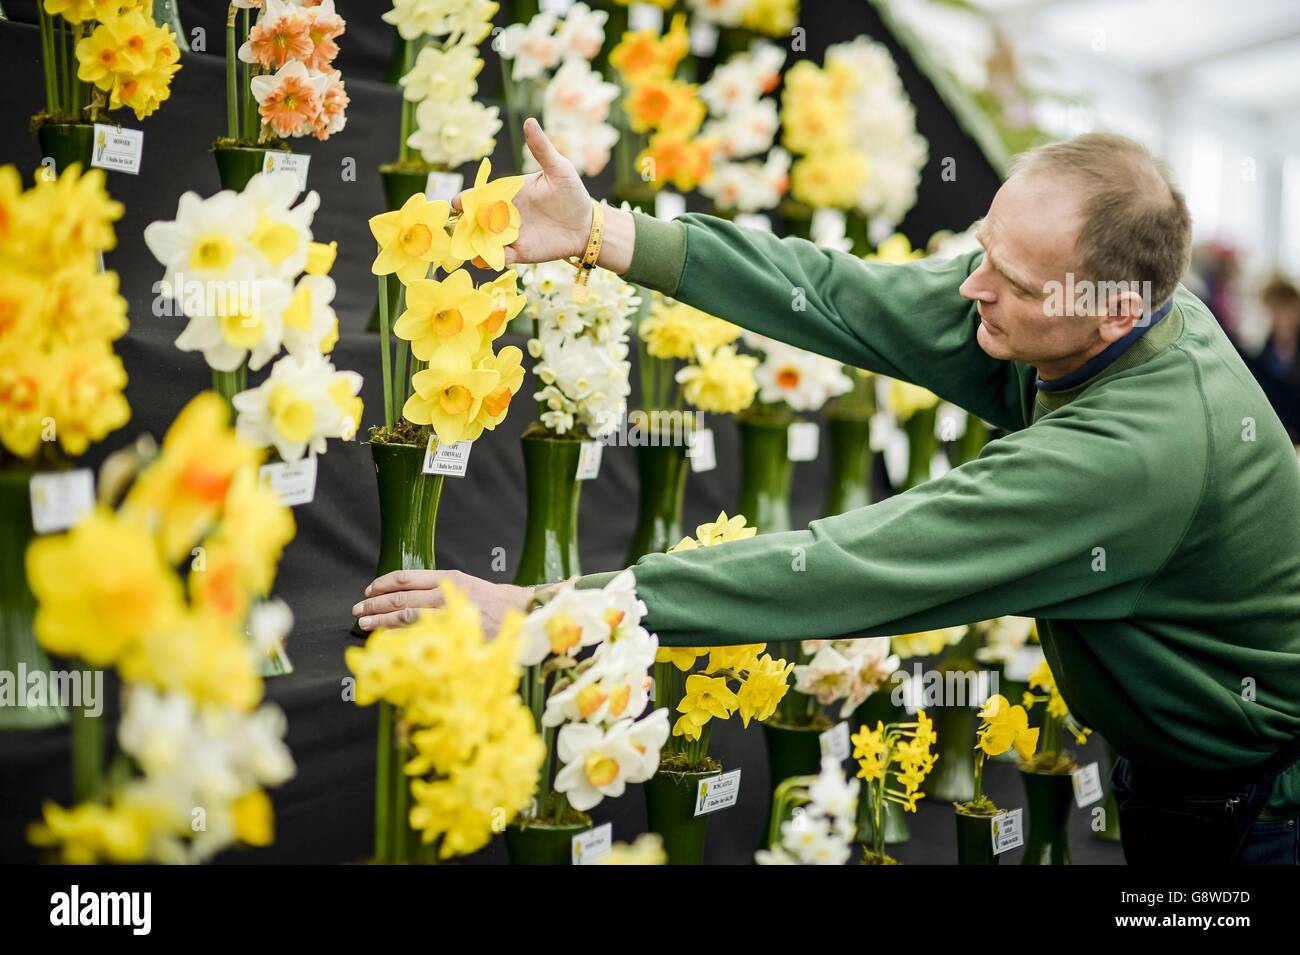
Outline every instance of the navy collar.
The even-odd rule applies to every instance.
[[[1046,381],[1036,377],[1035,386],[1039,391],[1055,392],[1068,390],[1079,386],[1097,375],[1121,356],[1147,332],[1171,312],[1173,306],[1172,297],[1153,312],[1148,321],[1136,326],[1127,334],[1087,361],[1077,369],[1057,379]]]

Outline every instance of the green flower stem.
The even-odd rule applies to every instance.
[[[974,773],[973,782],[973,795],[972,802],[978,802],[982,796],[982,777],[985,759],[985,752],[981,749],[977,749],[975,755]]]
[[[240,133],[238,103],[238,89],[236,55],[236,37],[237,7],[229,6],[226,30],[227,113],[227,124],[228,136],[233,139],[237,139]]]
[[[260,123],[256,101],[251,90],[252,66],[248,64],[241,64],[241,92],[244,104],[243,109],[243,138],[250,143],[257,140]],[[251,28],[251,10],[246,8],[242,10],[240,34],[238,38],[238,46],[242,47],[243,43],[247,42]]]
[[[60,18],[51,20],[52,32],[53,64],[53,71],[55,79],[55,104],[52,110],[61,117],[65,110],[63,83],[66,75],[64,63],[65,46],[63,39],[63,26]]]
[[[406,162],[411,160],[413,152],[407,141],[413,131],[414,119],[414,104],[406,99],[404,89],[402,91],[400,126],[399,162]],[[413,41],[403,39],[402,68],[403,77],[411,71],[414,47]]]
[[[411,342],[399,339],[397,343],[397,362],[394,380],[396,391],[394,406],[394,421],[401,421],[406,400],[410,393],[410,378],[407,370],[411,359]],[[405,310],[406,286],[399,281],[398,301],[396,307],[396,315],[389,316],[394,324]]]
[[[385,410],[385,428],[392,430],[397,419],[394,411],[395,398],[391,365],[391,344],[388,305],[388,286],[389,276],[382,275],[378,277],[379,289],[379,305],[381,364]]]
[[[46,100],[46,109],[49,114],[55,112],[58,104],[58,86],[55,62],[53,27],[49,15],[45,10],[43,2],[38,2],[37,6],[42,50],[42,63]]]
[[[70,38],[69,86],[71,101],[71,111],[75,119],[79,119],[82,106],[83,83],[78,79],[78,61],[76,55],[76,47],[87,25],[83,23],[73,27]]]
[[[232,371],[219,371],[214,369],[212,373],[213,388],[224,400],[230,410],[232,420],[234,416],[233,397],[245,389],[247,380],[247,361]]]
[[[83,707],[72,707],[70,715],[70,729],[72,756],[73,797],[77,803],[98,800],[103,784],[104,738],[104,725],[101,718],[88,716]],[[84,686],[93,677],[94,670],[84,665],[81,669],[81,679]]]
[[[395,860],[401,862],[409,861],[411,857],[411,831],[408,819],[410,789],[408,780],[404,770],[408,755],[406,746],[401,739],[400,721],[395,721],[392,742],[393,753],[391,762],[393,807],[391,819],[393,847]]]

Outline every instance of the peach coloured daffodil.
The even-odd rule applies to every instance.
[[[462,213],[456,224],[451,240],[451,256],[458,260],[480,260],[495,272],[505,269],[504,248],[518,239],[520,226],[520,213],[512,201],[524,183],[524,176],[512,176],[488,182],[491,169],[490,160],[485,157],[480,164],[473,187],[461,194]]]

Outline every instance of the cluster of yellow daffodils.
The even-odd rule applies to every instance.
[[[638,326],[638,335],[646,343],[649,354],[655,358],[692,360],[696,357],[696,345],[710,352],[720,346],[733,343],[741,336],[740,327],[656,292],[649,315]]]
[[[751,404],[757,389],[754,373],[758,360],[746,355],[737,355],[734,343],[742,332],[738,326],[656,292],[649,313],[637,324],[642,390],[642,407],[648,410],[678,408],[685,402],[703,411],[719,413],[735,413]]]
[[[92,85],[96,92],[90,105],[94,119],[107,102],[108,109],[131,108],[138,120],[150,116],[169,96],[172,77],[179,71],[180,54],[175,35],[169,27],[157,25],[151,17],[151,5],[134,0],[92,3],[69,3],[64,0],[43,0],[46,13],[58,13],[77,26],[75,32],[80,38],[75,47],[78,80]],[[88,25],[87,20],[98,21]]]
[[[546,749],[518,692],[522,669],[519,663],[523,614],[509,614],[493,640],[485,635],[478,610],[454,584],[445,581],[440,584],[445,600],[442,608],[422,611],[414,624],[400,628],[381,628],[372,633],[364,646],[346,650],[346,664],[356,677],[355,702],[362,707],[382,702],[392,708],[396,725],[393,736],[410,743],[398,746],[393,765],[398,785],[380,789],[391,801],[381,800],[376,852],[380,859],[407,858],[410,849],[400,839],[385,842],[397,822],[419,831],[424,845],[436,846],[439,859],[470,853],[480,848],[532,801]],[[407,805],[405,782],[413,800],[404,820],[387,818]]]
[[[785,73],[781,112],[784,147],[799,156],[791,171],[791,195],[811,207],[852,208],[870,173],[865,158],[853,145],[850,99],[855,89],[854,75],[829,63],[824,67],[811,60],[800,60]]]
[[[789,689],[789,678],[795,664],[767,655],[765,643],[712,648],[660,647],[656,655],[656,702],[680,713],[672,729],[671,751],[689,766],[698,766],[707,758],[711,721],[739,714],[746,728],[751,720],[764,721],[771,716]],[[669,549],[669,554],[746,539],[756,535],[756,528],[747,525],[744,516],[728,517],[723,511],[716,521],[698,526],[695,537],[687,537]],[[700,658],[706,658],[704,666],[696,668]]]
[[[917,803],[924,796],[919,787],[938,761],[938,755],[931,750],[937,739],[932,722],[923,710],[918,710],[914,722],[885,723],[878,721],[874,730],[865,724],[850,737],[853,747],[852,755],[859,765],[857,777],[865,781],[872,823],[873,848],[878,857],[883,858],[884,834],[883,814],[885,802],[892,802],[902,806],[905,811],[915,812]],[[895,783],[901,788],[891,788],[891,783]]]
[[[1090,729],[1079,724],[1070,712],[1059,690],[1047,660],[1043,660],[1029,676],[1029,689],[1023,693],[1022,702],[1025,709],[1030,711],[1036,704],[1046,703],[1046,714],[1043,721],[1041,750],[1035,758],[1024,757],[1027,764],[1039,770],[1067,772],[1074,768],[1073,756],[1064,748],[1064,735],[1069,732],[1077,744],[1084,745],[1091,733]],[[1036,695],[1035,689],[1043,691]]]
[[[1014,748],[1022,760],[1030,761],[1036,748],[1040,730],[1029,726],[1027,713],[1024,707],[1012,704],[1003,696],[996,694],[989,697],[978,715],[980,719],[975,749],[973,797],[970,801],[956,805],[959,811],[971,814],[991,815],[999,811],[996,805],[982,792],[982,777],[985,757],[998,756]]]
[[[441,444],[477,439],[484,430],[493,430],[504,418],[523,381],[522,351],[513,345],[494,352],[494,343],[526,304],[513,269],[477,287],[463,265],[468,259],[481,268],[504,269],[504,249],[519,237],[520,214],[512,201],[524,182],[521,176],[490,181],[490,161],[483,159],[473,187],[461,195],[462,211],[449,232],[451,219],[449,203],[415,194],[400,209],[371,218],[370,229],[380,248],[371,272],[382,277],[395,273],[403,285],[405,305],[391,331],[405,342],[418,365],[408,384],[404,374],[406,350],[399,348],[396,378],[389,371],[389,343],[383,341],[387,424],[391,429],[400,415],[412,424],[431,427]],[[438,268],[447,273],[441,280],[429,276]],[[381,277],[381,304],[387,300]]]
[[[958,643],[965,637],[969,628],[965,625],[940,629],[896,635],[890,638],[893,652],[901,658],[934,655]]]
[[[284,717],[274,706],[263,705],[258,660],[287,635],[292,615],[277,601],[253,606],[269,592],[282,549],[295,533],[291,512],[256,482],[257,451],[240,441],[229,427],[225,403],[214,393],[203,393],[185,407],[167,433],[158,456],[140,473],[117,512],[101,505],[66,533],[36,539],[27,550],[27,575],[38,605],[33,626],[38,640],[49,651],[99,667],[116,667],[126,687],[119,741],[140,772],[106,782],[104,798],[67,810],[50,803],[31,835],[36,844],[58,847],[67,861],[201,861],[233,843],[266,844],[272,837],[271,808],[263,787],[281,784],[293,774],[293,764],[283,744]],[[193,807],[205,807],[206,827],[192,827]]]
[[[111,344],[127,330],[126,301],[119,293],[117,273],[99,270],[100,253],[115,247],[114,223],[124,211],[104,190],[104,172],[96,169],[84,174],[73,164],[56,179],[39,177],[34,187],[25,191],[14,166],[0,167],[0,445],[19,458],[32,458],[44,444],[58,443],[64,452],[74,456],[127,422],[131,413],[123,392],[128,377]]]
[[[649,135],[648,143],[636,160],[636,172],[656,191],[671,182],[679,191],[689,191],[710,178],[715,143],[697,135],[707,111],[699,95],[697,85],[674,79],[677,66],[690,50],[685,14],[676,14],[667,32],[661,37],[651,30],[628,31],[610,54],[610,60],[628,91],[623,106],[632,132]]]

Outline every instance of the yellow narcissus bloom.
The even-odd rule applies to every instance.
[[[1021,758],[1027,760],[1032,756],[1036,747],[1039,729],[1029,727],[1027,713],[1023,707],[1012,705],[1003,696],[995,694],[989,698],[979,714],[982,723],[978,731],[977,748],[990,756],[998,756],[1014,746]]]
[[[231,806],[231,812],[235,839],[242,844],[253,846],[270,846],[274,841],[274,813],[271,799],[264,790],[259,788],[249,791],[237,799]]]
[[[115,664],[146,631],[167,631],[180,616],[183,605],[179,580],[158,553],[156,542],[147,529],[123,520],[104,508],[98,508],[65,534],[39,537],[30,544],[26,557],[27,578],[38,604],[33,629],[42,646],[58,655],[79,658],[98,668]]]
[[[472,429],[471,424],[478,415],[483,401],[499,383],[499,373],[491,369],[473,367],[470,354],[454,349],[443,349],[433,353],[427,368],[416,373],[412,378],[414,393],[407,400],[403,409],[404,418],[416,425],[432,425],[440,444],[451,444],[464,439]]]
[[[527,296],[518,291],[518,274],[512,269],[502,274],[495,279],[480,286],[479,290],[489,295],[492,304],[488,317],[479,328],[483,341],[483,347],[488,346],[505,332],[509,323],[525,308]]]
[[[149,684],[159,689],[184,693],[199,703],[248,712],[256,708],[263,695],[262,681],[253,664],[243,623],[226,619],[204,610],[195,610],[184,614],[165,628],[147,630],[124,654],[119,664],[122,677],[129,682]]]
[[[662,835],[647,832],[638,837],[631,845],[616,842],[598,864],[603,865],[667,865],[667,855],[663,846]]]
[[[745,409],[752,403],[758,388],[755,376],[758,360],[755,356],[739,354],[734,346],[722,345],[710,352],[697,348],[698,364],[687,366],[676,372],[675,380],[683,386],[683,397],[691,404],[702,411],[725,414],[733,414]]]
[[[338,245],[337,241],[332,241],[327,244],[313,241],[308,244],[308,254],[305,269],[307,274],[315,276],[327,276],[331,270],[336,259]]]
[[[666,127],[651,137],[647,146],[637,156],[636,167],[643,175],[648,176],[650,184],[657,189],[669,183],[682,192],[690,191],[708,180],[712,173],[712,161],[716,146],[713,140],[702,138],[692,138],[679,132],[674,128]]]
[[[108,345],[93,340],[79,347],[59,349],[51,354],[49,372],[52,376],[49,394],[49,413],[56,424],[60,445],[70,455],[76,456],[85,452],[91,442],[98,440],[127,423],[130,418],[130,407],[122,393],[128,378],[121,361]]]
[[[901,233],[893,233],[879,244],[875,252],[864,256],[865,260],[879,261],[897,264],[902,264],[926,257],[925,249],[913,249],[907,236]]]
[[[87,802],[67,810],[48,800],[42,807],[42,821],[28,826],[27,835],[30,842],[37,847],[59,848],[62,863],[78,865],[93,864],[103,861],[118,863],[139,863],[146,860],[151,834],[157,826],[149,813],[140,807],[128,804],[108,806],[95,802]]]
[[[675,79],[651,79],[634,87],[624,104],[633,132],[644,133],[654,129],[667,128],[682,137],[692,136],[699,128],[706,114],[706,107],[699,98],[696,85]]]
[[[696,536],[701,546],[710,546],[754,537],[757,532],[757,527],[747,526],[746,519],[743,515],[728,516],[723,510],[715,521],[697,525]]]
[[[666,647],[660,646],[656,652],[655,663],[671,663],[679,670],[683,672],[689,671],[694,665],[697,658],[709,652],[706,648],[674,647]]]
[[[650,79],[671,77],[682,59],[689,50],[689,35],[683,13],[674,17],[666,34],[661,38],[652,30],[628,31],[610,53],[609,62],[631,86]],[[659,5],[666,8],[672,4],[661,1]]]
[[[258,483],[255,470],[250,467],[235,473],[225,500],[220,523],[204,541],[205,548],[223,548],[235,563],[238,583],[251,596],[262,598],[270,592],[277,566],[284,548],[295,535],[295,523],[291,509],[283,504],[274,492]],[[191,577],[204,572],[192,566]]]
[[[853,206],[869,174],[867,159],[859,152],[849,149],[839,149],[831,151],[819,150],[797,160],[791,170],[790,190],[794,198],[812,207],[829,207],[847,209]]]
[[[111,342],[121,337],[128,328],[126,300],[119,294],[119,280],[116,272],[98,272],[82,266],[74,265],[60,268],[49,275],[41,294],[33,296],[38,308],[43,304],[42,327],[36,341],[45,346],[81,346],[93,342]],[[5,293],[0,290],[0,338],[4,337],[6,324]]]
[[[695,357],[695,347],[699,346],[709,352],[721,345],[733,343],[742,331],[739,327],[680,302],[656,294],[649,316],[638,325],[638,335],[647,345],[650,356],[668,359],[689,359]]]
[[[123,205],[109,197],[105,188],[105,175],[103,169],[90,169],[82,176],[80,164],[73,163],[56,179],[38,178],[34,188],[24,195],[32,220],[42,224],[39,242],[32,252],[47,270],[53,263],[82,263],[96,269],[95,253],[115,249],[116,240],[113,224],[123,215]]]
[[[758,657],[766,648],[765,643],[710,648],[706,672],[713,673],[725,669],[740,673],[757,665]]]
[[[191,549],[215,522],[238,472],[252,468],[261,459],[258,451],[237,438],[230,425],[228,405],[213,391],[198,395],[183,409],[167,431],[160,455],[133,485],[122,507],[122,517],[151,529],[158,537],[164,556],[176,563],[190,556]]]
[[[928,390],[917,385],[895,379],[890,381],[887,393],[887,402],[890,410],[898,421],[906,421],[919,411],[935,408],[939,402],[938,396]]]
[[[852,757],[859,762],[859,771],[857,777],[869,781],[882,780],[888,764],[889,751],[884,739],[885,733],[883,723],[879,721],[874,731],[865,725],[861,726],[858,732],[850,736],[853,747]]]
[[[479,328],[491,315],[493,298],[486,292],[475,288],[470,274],[465,269],[458,269],[442,280],[418,279],[408,283],[406,308],[393,327],[393,334],[411,343],[411,350],[416,358],[427,362],[439,348],[453,348],[473,355],[480,348],[481,340]]]
[[[677,705],[677,710],[684,714],[699,712],[714,718],[727,719],[738,706],[739,701],[736,695],[729,687],[726,678],[708,676],[700,674],[693,674],[686,679],[684,696]]]
[[[493,430],[506,418],[511,401],[521,388],[524,378],[522,363],[522,351],[516,346],[506,346],[499,353],[482,358],[476,365],[477,369],[497,372],[499,383],[484,397],[479,411],[472,424],[471,435],[476,439],[483,430]]]
[[[20,348],[16,343],[0,347],[0,444],[19,457],[31,457],[40,445],[45,432],[52,365],[49,356],[43,352],[32,352]]]
[[[444,200],[428,200],[422,191],[411,196],[400,209],[375,216],[369,220],[370,229],[380,249],[371,269],[374,275],[396,274],[400,281],[407,285],[426,276],[431,266],[439,265],[448,260],[451,241],[445,228],[450,212],[450,205]]]
[[[793,663],[764,654],[748,670],[738,694],[738,707],[743,725],[747,728],[750,720],[765,721],[774,713],[777,706],[789,689],[788,679],[794,667]]]
[[[491,171],[490,160],[485,157],[480,164],[473,187],[461,194],[462,213],[455,226],[451,239],[451,255],[458,260],[481,260],[487,268],[500,272],[505,268],[504,249],[518,238],[520,225],[520,213],[512,201],[524,183],[524,176],[507,177],[491,182],[487,181]]]

